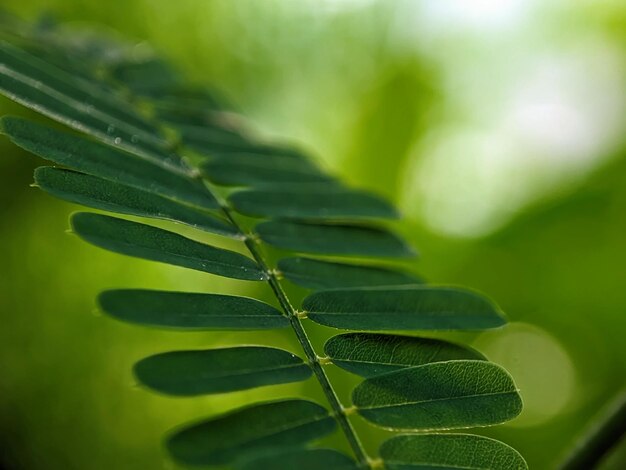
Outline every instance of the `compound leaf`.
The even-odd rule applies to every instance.
[[[138,362],[134,368],[135,375],[142,384],[157,391],[170,395],[187,396],[222,393],[269,385],[280,384],[305,380],[311,375],[311,368],[297,356],[281,349],[257,346],[243,346],[218,349],[167,352],[148,357]]]
[[[207,212],[177,202],[152,193],[75,171],[49,167],[40,167],[35,170],[34,178],[37,185],[45,191],[59,198],[72,202],[94,208],[108,211],[144,217],[170,220],[180,222],[202,230],[227,236],[237,238],[241,237],[240,232],[230,223]]]
[[[319,224],[308,224],[273,220],[256,225],[256,230],[262,240],[269,244],[279,248],[298,252],[343,255],[352,255],[374,257],[398,257],[402,258],[414,256],[414,252],[405,242],[395,235],[381,228],[351,225]]]
[[[328,434],[334,430],[336,423],[327,410],[318,404],[307,400],[291,399],[251,405],[205,421],[187,426],[173,433],[167,440],[167,448],[175,459],[185,464],[198,465],[226,465],[249,454],[269,449],[282,450],[290,447],[303,446],[307,443]]]
[[[101,292],[98,300],[103,311],[120,320],[144,325],[189,330],[239,330],[280,328],[289,326],[289,320],[275,308],[267,304],[251,298],[216,294],[190,293],[135,289],[121,289]]]
[[[255,261],[238,253],[204,244],[162,229],[123,219],[92,213],[76,213],[70,218],[74,232],[90,243],[111,251],[127,255],[184,267],[231,278],[246,280],[265,280],[267,276]]]
[[[299,257],[279,259],[278,268],[287,279],[296,284],[307,288],[319,290],[325,289],[396,285],[417,284],[421,282],[419,278],[406,273],[380,267],[331,262]]]
[[[486,298],[472,291],[448,287],[435,287],[427,285],[377,287],[331,290],[313,293],[304,300],[303,305],[310,319],[321,324],[341,329],[380,330],[464,330],[492,328],[502,326],[505,321],[498,307]]]
[[[354,390],[352,397],[359,414],[369,421],[384,428],[421,431],[465,428],[498,424],[514,418],[520,413],[522,406],[521,399],[509,374],[500,366],[486,361],[464,360],[439,362],[408,368],[367,379]]]
[[[334,364],[350,372],[365,377],[372,377],[408,367],[417,366],[435,362],[465,359],[484,360],[485,358],[477,351],[468,347],[459,345],[444,340],[385,334],[357,333],[347,333],[332,337],[325,343],[324,351]]]
[[[528,470],[527,464],[517,451],[505,444],[496,440],[481,436],[465,434],[425,434],[423,435],[402,435],[396,436],[384,442],[380,449],[380,455],[383,460],[386,470]]]

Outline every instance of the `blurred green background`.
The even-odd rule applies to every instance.
[[[334,173],[395,200],[405,215],[401,228],[423,255],[414,269],[433,282],[468,285],[490,294],[507,313],[512,323],[500,331],[461,337],[510,370],[519,385],[526,407],[520,419],[484,432],[517,447],[533,469],[551,469],[592,416],[626,385],[626,138],[626,4],[621,0],[488,0],[386,1],[364,0],[164,1],[2,0],[0,6],[28,20],[47,12],[77,28],[97,28],[151,44],[195,82],[213,85],[253,122],[260,135],[284,137],[305,147]],[[0,280],[0,458],[7,469],[85,470],[174,468],[160,448],[162,434],[177,424],[268,396],[318,393],[313,382],[197,399],[164,398],[135,386],[130,370],[134,362],[147,355],[171,349],[269,341],[298,351],[287,332],[263,337],[225,333],[184,334],[137,328],[97,315],[93,299],[102,288],[143,287],[266,295],[247,284],[110,254],[86,245],[67,233],[67,215],[77,208],[29,188],[33,168],[42,163],[0,139]],[[605,469],[626,469],[626,449],[604,461]],[[28,115],[22,108],[2,98],[0,113]],[[354,380],[332,371],[345,392]],[[379,435],[361,427],[370,448]]]

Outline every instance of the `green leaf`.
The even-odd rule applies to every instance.
[[[289,447],[300,446],[328,434],[334,430],[336,423],[327,410],[313,402],[295,399],[257,404],[239,409],[221,416],[186,427],[174,433],[167,441],[167,447],[174,458],[184,464],[197,465],[226,465],[247,454],[269,449],[282,450]]]
[[[268,347],[247,346],[218,349],[168,352],[148,357],[138,362],[133,369],[139,381],[148,387],[165,394],[187,396],[222,393],[269,385],[301,381],[311,376],[311,368],[297,356],[287,351]]]
[[[241,239],[241,235],[232,224],[211,214],[154,194],[92,176],[70,170],[47,167],[40,167],[35,170],[35,182],[43,190],[59,198],[94,208],[114,212],[138,216],[176,221],[210,232]]]
[[[309,160],[301,156],[277,154],[234,153],[223,155],[217,153],[212,156],[210,160],[202,165],[202,172],[208,179],[220,185],[243,186],[251,186],[255,187],[280,184],[321,183],[335,183],[331,177],[323,173]]]
[[[289,320],[274,307],[254,299],[236,296],[212,294],[173,292],[135,289],[106,290],[100,294],[98,301],[103,311],[120,320],[145,325],[190,330],[237,330],[282,328],[289,326]]]
[[[0,92],[11,99],[38,112],[77,130],[90,134],[105,142],[131,152],[170,170],[189,175],[190,170],[180,157],[167,150],[168,143],[157,134],[150,132],[151,127],[140,118],[126,103],[122,102],[112,93],[104,93],[102,89],[91,85],[86,81],[78,79],[69,73],[37,58],[27,52],[0,41]]]
[[[474,349],[448,342],[443,340],[385,334],[349,333],[332,337],[325,343],[324,351],[334,364],[348,371],[364,377],[372,377],[404,368],[438,362],[463,359],[485,360],[484,356]]]
[[[172,68],[168,63],[159,58],[150,58],[146,60],[121,61],[109,67],[109,72],[111,76],[118,80],[131,89],[133,93],[140,95],[161,95],[168,90],[178,85],[180,81],[179,75]]]
[[[522,457],[516,450],[501,442],[486,437],[466,434],[427,434],[423,435],[399,435],[384,442],[379,451],[387,470],[527,470],[528,466]]]
[[[71,73],[66,72],[51,63],[47,53],[44,60],[37,56],[37,51],[33,49],[27,51],[2,41],[0,45],[0,57],[3,75],[22,76],[25,82],[35,83],[39,82],[41,88],[47,88],[56,93],[82,104],[84,109],[89,109],[95,114],[110,117],[142,131],[154,137],[158,135],[158,129],[150,124],[135,112],[123,101],[115,95],[106,92],[89,78],[89,80],[83,79]]]
[[[193,125],[180,123],[175,124],[176,129],[181,135],[184,144],[190,147],[201,151],[205,150],[213,145],[219,146],[223,145],[227,146],[232,145],[242,145],[249,146],[250,144],[247,138],[240,134],[227,129],[206,123],[206,122],[201,125]]]
[[[352,255],[378,257],[411,257],[415,255],[410,247],[397,236],[383,229],[379,228],[352,225],[310,224],[276,221],[267,221],[256,226],[256,230],[262,240],[269,244],[280,248],[299,252],[344,255]]]
[[[115,182],[154,193],[182,202],[208,209],[219,208],[219,204],[208,190],[200,182],[170,171],[115,148],[23,119],[6,116],[0,119],[0,130],[7,135],[17,145],[30,152],[60,165],[66,166],[75,170]]]
[[[380,376],[367,379],[353,391],[352,399],[360,415],[371,422],[384,428],[421,431],[463,428],[499,424],[514,418],[521,412],[522,402],[513,381],[507,372],[498,365],[484,361],[459,360],[434,363],[403,369]]]
[[[350,458],[344,454],[330,449],[294,449],[282,452],[270,452],[255,458],[245,460],[234,465],[237,470],[295,470],[359,470],[357,464]]]
[[[448,287],[435,287],[428,285],[415,285],[413,286],[400,286],[329,290],[315,293],[304,299],[303,307],[311,320],[321,324],[341,329],[380,330],[472,330],[499,327],[506,323],[499,308],[484,296],[470,290]]]
[[[278,268],[287,279],[296,284],[307,288],[319,290],[325,289],[397,285],[415,284],[422,283],[420,279],[409,274],[379,267],[338,263],[298,257],[279,259]]]
[[[103,215],[90,213],[76,213],[71,218],[73,230],[82,238],[92,244],[111,251],[127,255],[184,267],[231,278],[246,280],[264,280],[268,277],[253,260],[238,253],[204,244],[165,230],[135,222]]]
[[[316,220],[378,218],[397,218],[398,214],[390,204],[378,197],[366,192],[340,188],[335,190],[325,190],[311,191],[299,189],[284,190],[278,189],[253,190],[236,192],[228,199],[237,211],[245,215]]]

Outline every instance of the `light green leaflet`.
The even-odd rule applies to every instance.
[[[235,469],[240,470],[337,470],[357,470],[359,468],[353,460],[344,454],[330,449],[296,449],[283,452],[273,453],[265,453],[258,457],[235,463]]]
[[[256,225],[256,230],[262,240],[276,247],[297,252],[376,257],[396,257],[403,258],[415,256],[413,250],[402,240],[392,233],[380,228],[350,225],[318,224],[311,224],[277,221],[269,221]]]
[[[154,227],[113,217],[90,213],[76,213],[71,218],[72,227],[75,233],[88,242],[105,249],[127,255],[184,267],[231,278],[246,280],[264,280],[268,277],[253,260],[241,254],[218,248],[189,239],[178,234]]]
[[[16,145],[43,158],[78,171],[129,186],[158,194],[178,201],[208,209],[220,207],[218,203],[204,185],[200,182],[172,172],[116,148],[92,141],[82,137],[19,118],[6,117],[0,118],[0,130],[11,138]]]
[[[486,361],[464,360],[439,362],[403,369],[366,380],[353,391],[352,398],[359,414],[367,420],[384,428],[421,431],[466,428],[499,424],[514,418],[521,412],[522,402],[512,379],[504,369],[497,365]]]
[[[495,440],[481,436],[465,434],[427,434],[423,435],[399,435],[384,442],[379,451],[387,470],[527,470],[528,466],[519,453],[507,445]]]
[[[226,465],[249,454],[270,449],[282,450],[291,447],[302,446],[333,431],[336,423],[325,408],[311,401],[292,399],[257,404],[236,410],[227,414],[185,427],[173,433],[167,441],[167,448],[176,460],[189,465]]]
[[[254,299],[237,296],[214,294],[173,292],[135,289],[121,289],[102,292],[98,299],[100,306],[104,312],[120,320],[144,325],[189,330],[238,330],[282,328],[289,326],[289,321],[276,308]]]
[[[297,356],[287,351],[275,348],[256,346],[244,346],[218,349],[168,352],[148,357],[138,362],[134,368],[135,375],[140,382],[148,387],[165,394],[187,396],[222,393],[269,385],[279,384],[306,380],[311,374],[311,368]]]
[[[500,327],[506,322],[499,308],[485,297],[475,292],[458,288],[416,285],[414,286],[401,286],[341,289],[317,292],[304,299],[303,307],[311,320],[324,325],[345,329],[376,330],[466,330]]]
[[[279,259],[278,269],[289,281],[304,287],[318,290],[340,288],[417,284],[422,281],[413,275],[380,267],[331,262],[299,257]]]
[[[241,235],[234,226],[227,221],[205,211],[200,210],[148,192],[78,172],[49,167],[40,167],[35,170],[34,178],[37,185],[45,191],[59,198],[94,208],[119,213],[145,217],[170,220],[180,222],[202,230],[240,239]]]
[[[386,334],[354,333],[347,333],[332,337],[324,344],[324,351],[334,364],[348,371],[364,377],[371,377],[409,367],[444,361],[463,359],[485,360],[484,356],[474,349],[442,340]]]
[[[105,142],[121,148],[178,173],[189,174],[190,170],[180,157],[167,150],[167,143],[159,136],[146,131],[146,126],[140,126],[136,121],[141,117],[130,118],[134,113],[127,112],[110,114],[110,106],[103,104],[109,100],[113,103],[119,102],[115,95],[109,94],[103,95],[103,90],[75,77],[69,73],[37,58],[25,51],[19,49],[4,42],[0,42],[0,91],[14,100],[70,127],[92,135]],[[129,105],[122,103],[120,109],[128,109]]]
[[[280,190],[269,189],[261,190],[240,191],[230,196],[229,200],[237,211],[245,215],[310,220],[323,220],[340,219],[338,220],[376,218],[393,219],[399,217],[394,208],[385,201],[370,193],[342,188],[343,189],[310,191],[300,189]]]

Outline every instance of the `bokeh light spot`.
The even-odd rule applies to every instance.
[[[539,425],[555,418],[573,407],[577,382],[576,372],[570,356],[558,340],[541,328],[528,324],[519,322],[510,324],[503,330],[483,333],[474,341],[474,346],[480,350],[491,360],[506,368],[514,378],[524,402],[524,409],[521,415],[508,425],[518,427],[530,427]]]

